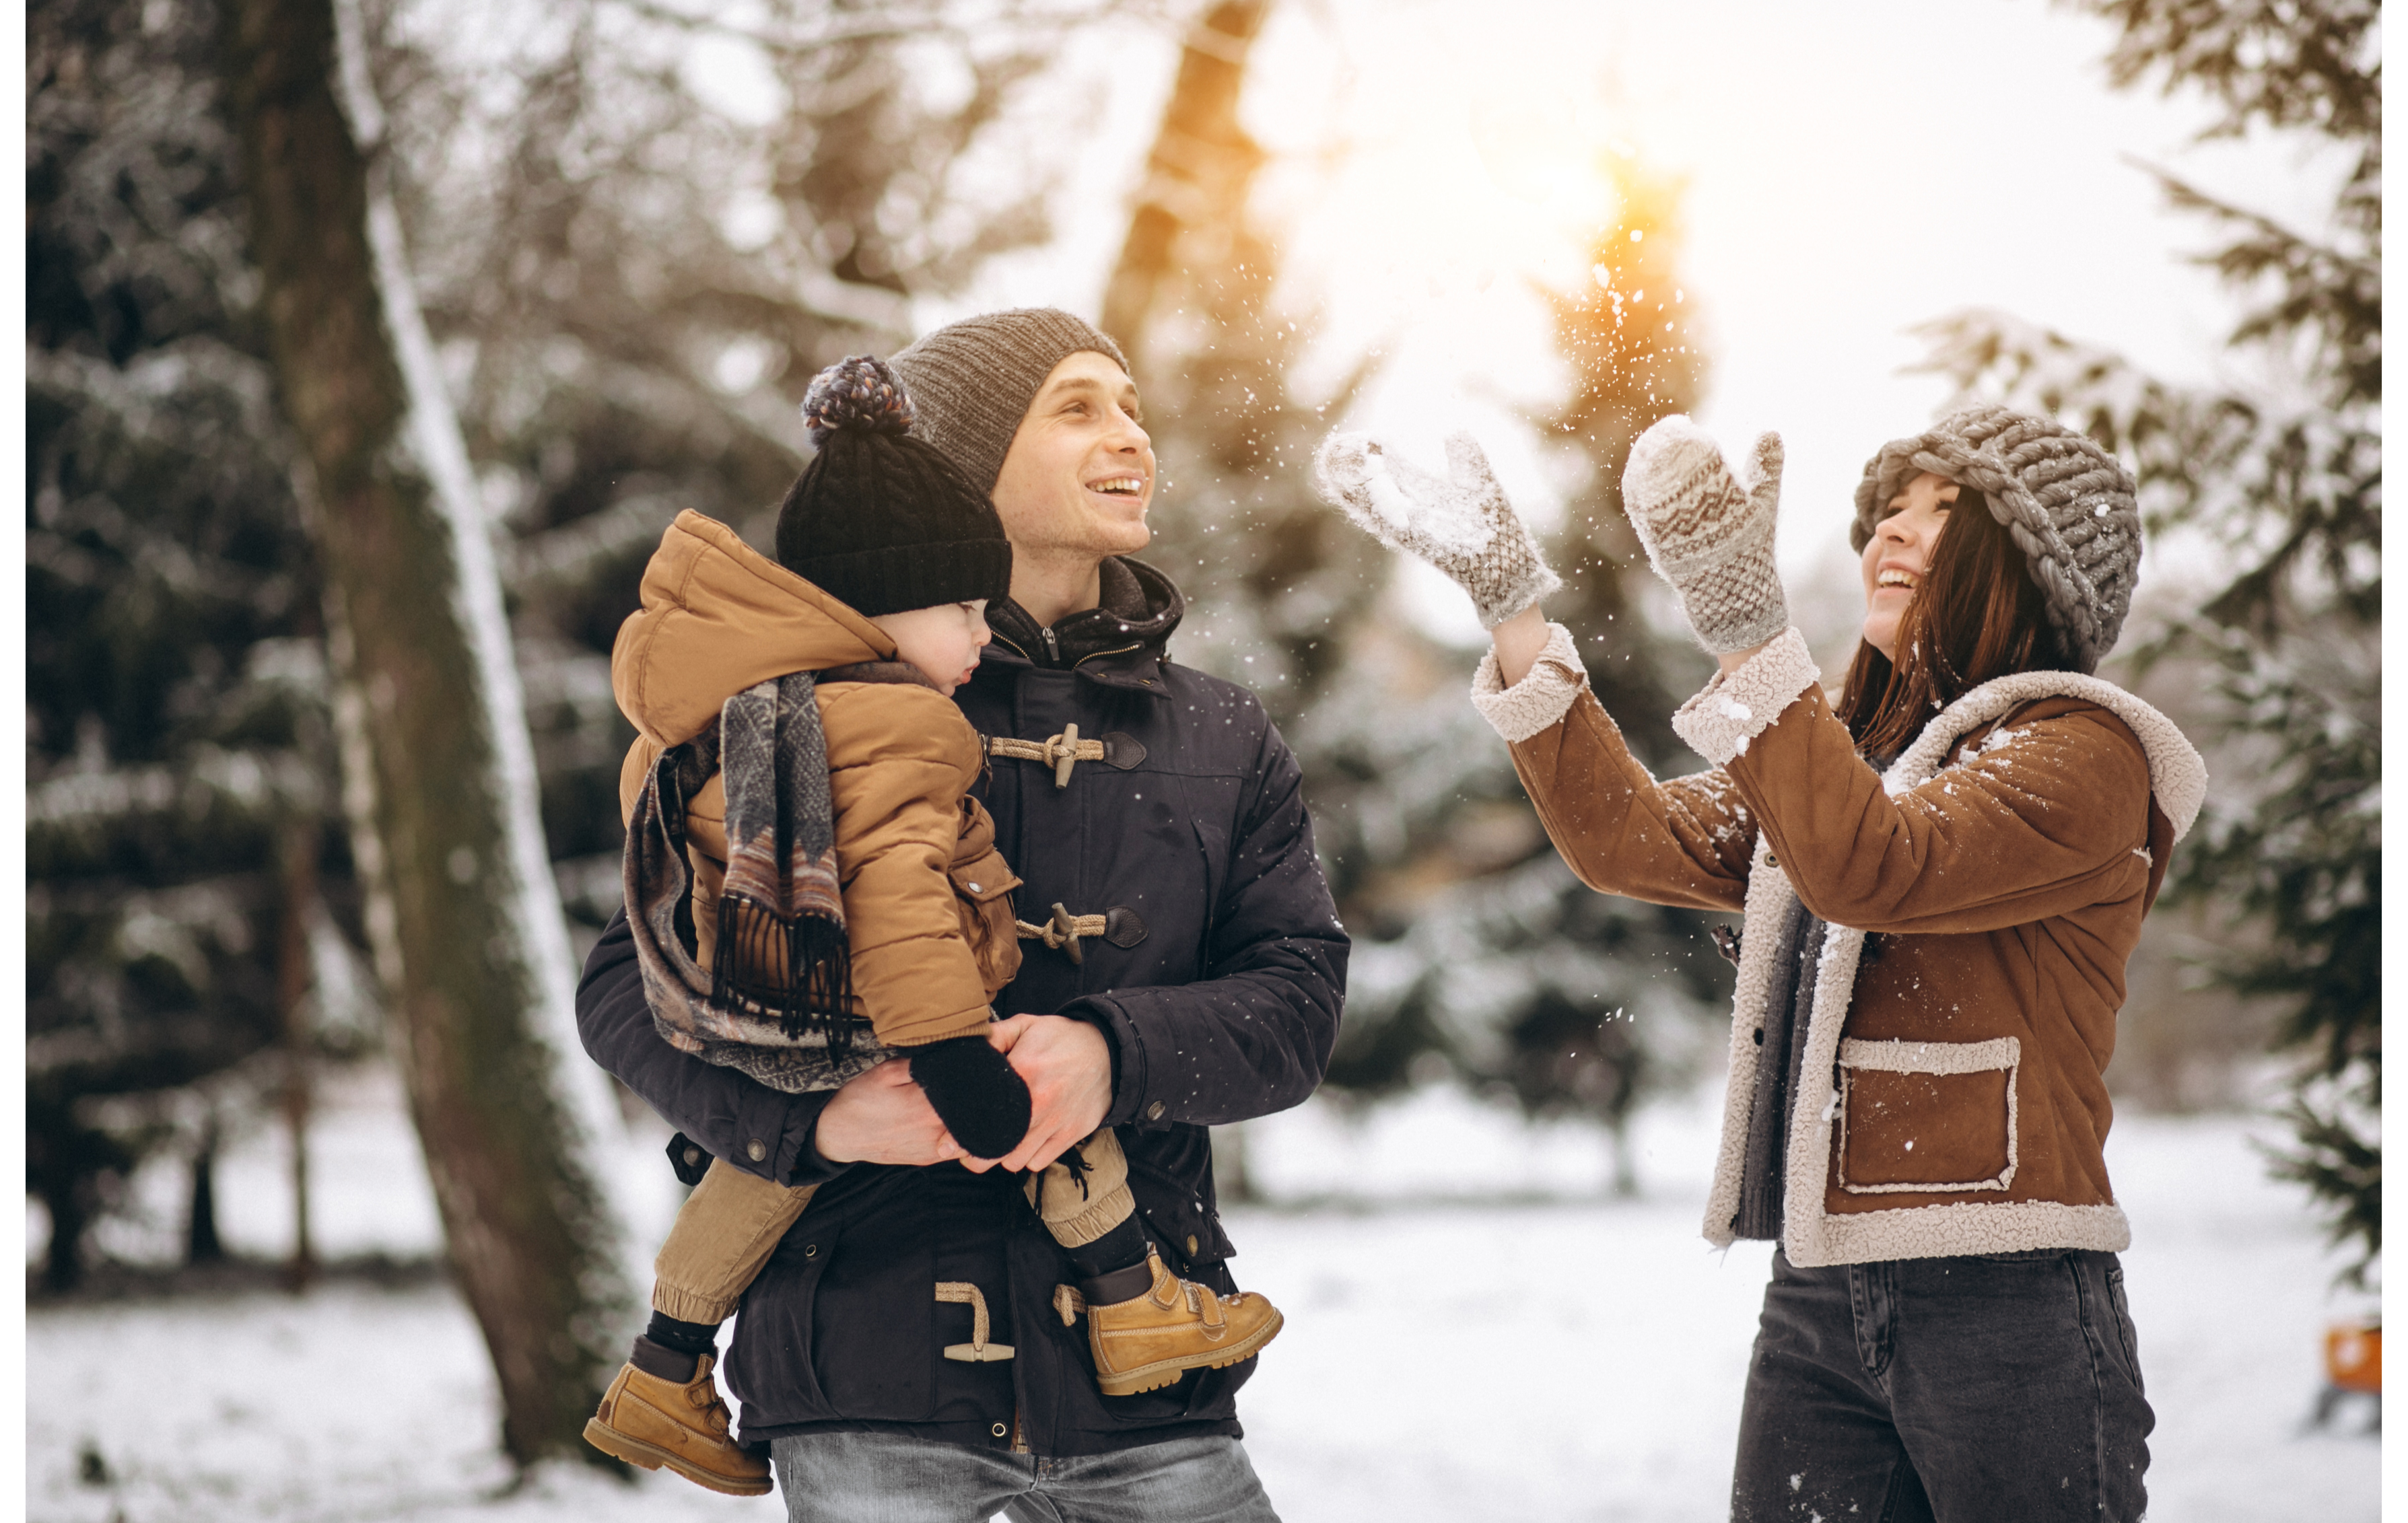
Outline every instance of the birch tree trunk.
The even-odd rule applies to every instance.
[[[397,220],[374,149],[382,129],[351,19],[327,0],[226,0],[223,49],[263,286],[261,308],[282,406],[308,458],[315,535],[328,583],[329,644],[342,686],[336,705],[353,850],[368,897],[371,947],[400,1041],[405,1079],[462,1292],[482,1330],[499,1380],[505,1449],[522,1464],[553,1452],[593,1457],[579,1437],[636,1311],[620,1258],[618,1222],[590,1154],[610,1127],[602,1077],[580,1053],[573,1032],[572,960],[537,814],[534,768],[493,558],[466,456],[408,280]]]

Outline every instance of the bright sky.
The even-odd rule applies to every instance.
[[[1256,45],[1244,115],[1277,160],[1258,203],[1289,234],[1285,297],[1318,319],[1321,337],[1297,386],[1309,398],[1369,348],[1391,355],[1383,378],[1349,419],[1437,464],[1439,437],[1454,425],[1478,432],[1514,500],[1541,520],[1558,510],[1555,474],[1512,403],[1547,407],[1566,388],[1529,278],[1566,287],[1584,278],[1581,237],[1612,212],[1598,157],[1619,148],[1688,178],[1684,289],[1713,365],[1699,420],[1736,451],[1759,429],[1779,428],[1788,447],[1779,554],[1795,594],[1833,575],[1862,462],[1883,441],[1926,422],[1947,394],[1938,377],[1899,374],[1920,351],[1909,327],[1961,306],[1997,306],[2124,351],[2172,378],[2208,379],[2235,307],[2208,274],[2181,262],[2211,235],[2201,221],[2165,212],[2137,157],[2313,229],[2335,168],[2275,142],[2193,147],[2205,105],[2105,87],[2106,24],[2032,0],[1852,0],[1842,6],[1697,0],[1679,6],[1604,0],[1290,0]],[[1174,65],[1175,38],[1135,31],[1084,38],[1067,54],[1056,101],[1082,144],[1058,207],[1055,246],[996,263],[961,301],[926,306],[927,321],[996,306],[1049,303],[1094,315]],[[1435,577],[1411,576],[1403,590],[1419,613],[1448,633],[1473,633],[1467,601]]]

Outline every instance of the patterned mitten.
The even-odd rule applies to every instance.
[[[1467,433],[1455,433],[1445,440],[1449,477],[1437,478],[1363,434],[1332,433],[1315,454],[1315,483],[1320,495],[1384,544],[1416,555],[1457,581],[1471,594],[1483,628],[1493,629],[1560,587],[1560,580],[1545,564],[1534,539],[1498,486],[1477,442]]]
[[[1772,550],[1784,449],[1778,434],[1765,433],[1755,442],[1745,481],[1733,475],[1712,438],[1682,414],[1661,418],[1635,441],[1623,479],[1624,506],[1656,572],[1673,587],[1701,645],[1716,655],[1747,649],[1780,634],[1790,623]]]

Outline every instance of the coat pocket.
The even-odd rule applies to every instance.
[[[1840,1050],[1839,1185],[1850,1193],[1939,1193],[2006,1190],[2016,1171],[2016,1081],[2020,1061],[2019,1040],[2007,1037],[1974,1043],[1843,1040]]]
[[[808,1341],[790,1335],[778,1356],[790,1362],[804,1357],[825,1416],[865,1420],[913,1421],[929,1419],[935,1412],[939,1354],[936,1246],[928,1219],[913,1211],[867,1212],[841,1224],[810,1228],[808,1211],[781,1251],[800,1240],[802,1252],[828,1259],[807,1305],[787,1314],[810,1329]]]
[[[990,999],[1018,974],[1022,957],[1010,891],[1022,883],[999,852],[991,847],[982,855],[953,866],[949,872],[956,895],[964,936],[970,948]]]

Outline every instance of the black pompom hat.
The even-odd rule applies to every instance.
[[[818,451],[787,492],[780,510],[775,540],[778,562],[865,615],[873,616],[977,599],[1001,600],[1010,591],[1011,551],[991,500],[933,446],[911,433],[914,410],[900,380],[881,360],[865,355],[850,357],[815,377],[802,409]]]

